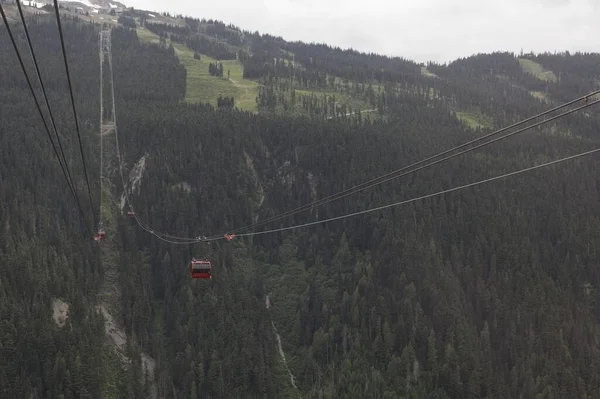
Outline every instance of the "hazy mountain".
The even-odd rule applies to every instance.
[[[85,224],[70,193],[4,28],[0,34],[0,129],[0,356],[0,391],[3,397],[274,397],[440,398],[487,397],[595,397],[599,395],[600,299],[599,246],[598,157],[591,156],[470,189],[346,219],[291,230],[192,245],[170,245],[145,231],[127,216],[128,206],[153,230],[181,237],[218,236],[339,192],[590,92],[599,85],[599,54],[479,54],[444,65],[419,65],[407,59],[385,57],[252,33],[221,22],[129,10],[114,16],[112,46],[119,142],[132,204],[124,204],[113,133],[104,136],[100,152],[100,71],[98,26],[88,21],[113,23],[105,14],[73,17],[76,11],[64,9],[64,30],[93,202],[90,207],[53,15],[38,15],[28,22],[64,149],[85,216]],[[594,107],[402,178],[247,231],[272,230],[335,217],[444,190],[598,147],[600,119]],[[212,281],[190,279],[191,258],[209,258],[214,265]],[[101,207],[108,239],[94,243],[84,224],[95,233]],[[24,33],[14,24],[20,47],[27,56]],[[104,86],[107,110],[110,87]]]

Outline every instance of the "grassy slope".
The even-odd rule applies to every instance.
[[[157,35],[143,27],[139,26],[138,26],[136,30],[138,37],[142,42],[155,44],[159,44],[159,39]]]
[[[180,61],[185,67],[187,72],[186,101],[191,102],[209,102],[215,106],[219,96],[234,97],[236,106],[244,110],[257,112],[256,98],[258,93],[258,83],[243,78],[243,68],[240,62],[235,60],[222,61],[225,78],[212,77],[208,71],[210,61],[215,63],[215,59],[201,54],[201,60],[194,59],[194,52],[183,45],[174,43],[173,46]],[[139,39],[145,42],[159,44],[158,36],[142,27],[138,27],[137,31]],[[228,69],[230,73],[230,81],[226,78]]]
[[[426,68],[428,67],[421,67],[421,74],[424,76],[432,78],[439,78],[437,75],[431,72]]]
[[[522,68],[525,72],[530,74],[540,80],[552,82],[555,82],[557,79],[556,75],[551,71],[544,69],[542,65],[531,60],[523,58],[519,58],[518,60]]]
[[[543,102],[547,103],[551,102],[550,96],[546,93],[541,91],[534,91],[528,90],[524,87],[520,85],[511,82],[510,81],[509,77],[505,75],[494,75],[499,79],[511,83],[512,86],[523,90],[527,90],[533,97]]]
[[[550,102],[550,98],[549,98],[548,94],[540,91],[530,91],[530,94],[534,97],[539,100],[547,103]]]
[[[480,113],[473,112],[457,111],[456,114],[457,118],[466,123],[470,127],[474,129],[479,128],[483,128],[492,127],[492,123],[490,119],[484,115]]]
[[[186,102],[209,102],[215,106],[218,96],[235,97],[236,107],[253,112],[257,112],[257,105],[255,100],[258,95],[258,83],[254,81],[243,79],[243,68],[240,62],[235,60],[222,61],[223,65],[225,78],[212,77],[208,72],[209,62],[216,62],[213,58],[203,55],[200,60],[194,59],[192,51],[183,45],[174,43],[175,50],[178,57],[187,70]],[[354,109],[366,110],[372,108],[366,102],[347,94],[316,90],[297,89],[295,93],[307,95],[314,94],[318,96],[323,94],[335,95],[338,102],[350,105]],[[462,110],[457,113],[457,117],[472,128],[482,128],[491,127],[492,123],[487,117],[475,112]],[[557,78],[551,71],[547,71],[539,64],[533,61],[525,59],[518,59],[524,70],[543,80],[552,81]],[[142,41],[159,44],[158,36],[142,27],[138,27],[137,32]],[[543,101],[549,101],[543,92],[531,92],[533,96]],[[438,77],[422,67],[422,74],[429,77]],[[292,113],[303,113],[298,103]],[[230,73],[230,80],[226,78],[228,69]],[[336,81],[342,80],[336,77]],[[284,95],[289,96],[286,92]]]
[[[186,69],[187,73],[186,102],[209,102],[215,106],[219,96],[234,97],[236,106],[244,110],[258,112],[256,101],[259,83],[243,78],[243,67],[239,61],[233,60],[222,61],[225,79],[211,76],[208,72],[209,63],[217,60],[201,54],[201,60],[193,59],[194,52],[182,44],[173,43],[177,56]],[[297,94],[307,95],[311,94],[320,95],[324,94],[335,95],[338,102],[351,106],[355,109],[366,110],[372,108],[364,101],[347,94],[317,90],[297,89]],[[159,37],[143,27],[139,26],[137,30],[138,37],[143,41],[149,43],[159,44]],[[295,112],[303,113],[297,104]],[[230,80],[226,79],[228,69],[230,73]],[[342,81],[336,77],[336,81]]]

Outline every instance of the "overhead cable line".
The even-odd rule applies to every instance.
[[[108,65],[110,80],[112,111],[113,124],[112,129],[114,129],[117,157],[120,175],[127,204],[132,207],[127,185],[123,172],[123,162],[120,151],[120,147],[118,133],[115,98],[112,61],[112,54],[111,47],[109,44],[105,52],[101,48],[100,56],[103,57],[105,53],[108,60]],[[136,213],[134,211],[134,217],[138,225],[144,230],[165,242],[173,244],[186,245],[197,243],[198,239],[183,239],[186,241],[174,240],[163,237],[152,229],[145,223],[139,219]],[[110,31],[102,29],[101,36],[101,47],[102,45],[102,35],[106,34],[108,36],[103,40],[108,40],[110,43]],[[100,60],[100,66],[101,72],[104,61],[102,57]],[[103,87],[103,82],[104,76],[101,74],[101,87]],[[101,110],[101,127],[103,122],[103,116]],[[103,109],[103,104],[101,104],[101,109]]]
[[[430,194],[377,207],[340,216],[297,225],[263,231],[247,233],[237,234],[237,237],[260,235],[296,229],[348,218],[373,212],[430,198],[457,191],[502,179],[563,162],[600,152],[600,148],[599,148],[557,160],[534,166],[475,182],[445,190]],[[223,237],[218,239],[224,239]]]
[[[33,48],[31,40],[24,16],[22,9],[20,0],[16,0],[20,16],[23,26],[31,56],[35,67],[37,77],[42,91],[46,106],[48,110],[51,122],[62,158],[65,165],[67,165],[67,161],[66,158],[55,121],[49,102],[46,90],[41,75],[38,63]],[[70,170],[66,168],[71,187],[75,187],[75,184],[71,175]]]
[[[111,107],[112,122],[109,127],[114,130],[118,165],[119,173],[121,180],[127,205],[133,210],[132,203],[129,194],[128,187],[123,170],[123,160],[121,156],[116,113],[113,67],[112,66],[112,52],[110,43],[111,39],[110,30],[106,30],[102,26],[100,36],[100,69],[101,73],[100,80],[101,94],[100,92],[101,104],[101,109],[100,126],[102,127],[104,123],[103,106],[103,92],[104,82],[103,67],[105,60],[108,60],[108,69],[110,84],[110,92],[112,108]],[[141,220],[134,211],[134,218],[139,227],[163,241],[171,244],[182,245],[188,245],[200,242],[200,238],[188,238],[172,236],[154,231],[148,224]],[[100,139],[102,148],[102,130]],[[101,163],[103,154],[101,148]]]
[[[397,176],[390,176],[392,173],[382,176],[388,178],[371,185],[372,186],[409,174],[473,150],[533,128],[563,117],[599,103],[600,99],[592,102],[588,102],[583,105],[552,117],[538,122],[471,148],[438,160]],[[155,231],[146,224],[140,221],[135,213],[136,220],[141,227],[163,241],[176,244],[187,245],[204,241],[215,241],[225,238],[224,234],[209,237],[209,238],[180,237],[166,234]],[[513,126],[516,126],[553,111],[590,97],[600,92],[599,90],[555,108],[521,122],[487,135],[486,138],[498,132],[506,130]],[[257,234],[266,234],[266,232],[236,234],[238,229],[231,233],[237,236],[249,236]],[[273,232],[282,231],[298,227],[285,227],[287,228],[268,230],[267,232]],[[307,225],[316,224],[332,220],[337,220],[337,218],[313,222]],[[477,139],[456,148],[463,147],[480,139]],[[429,158],[430,161],[438,156],[434,156]],[[426,160],[415,163],[415,165],[426,161]],[[380,180],[381,178],[370,180],[373,181]],[[447,153],[453,150],[448,150],[443,153]],[[404,170],[409,167],[406,167],[399,170]],[[363,189],[370,186],[361,188]]]
[[[86,221],[84,213],[74,187],[72,186],[68,176],[69,176],[65,168],[68,170],[68,165],[64,165],[61,159],[51,134],[49,128],[34,90],[17,45],[11,30],[4,10],[0,2],[0,14],[5,25],[22,70],[35,103],[54,151],[62,171],[66,179],[72,194],[75,200],[85,226],[91,237],[92,233]]]
[[[90,186],[85,159],[81,138],[79,123],[78,121],[73,92],[70,73],[68,65],[64,40],[60,18],[58,0],[54,0],[54,5],[57,22],[61,44],[63,57],[65,66],[69,89],[70,96],[75,122],[79,145],[87,187],[88,195],[93,217],[97,225],[98,223],[95,215]]]
[[[154,230],[146,223],[137,217],[137,214],[135,214],[134,217],[142,229],[154,235],[158,238],[167,242],[174,243],[175,241],[179,243],[187,244],[196,243],[204,240],[199,237],[193,238],[176,236],[158,232]]]
[[[406,175],[439,163],[465,153],[519,133],[523,131],[550,121],[557,118],[546,119],[541,123],[525,128],[491,141],[420,167],[414,170],[408,171],[407,170],[423,164],[434,159],[496,135],[568,106],[600,93],[600,89],[561,105],[533,116],[522,121],[500,129],[450,149],[381,176],[342,191],[304,205],[292,210],[268,218],[262,221],[258,222],[232,230],[231,233],[237,234],[237,232],[255,228],[276,220],[301,212],[305,210],[337,200],[366,189]],[[573,111],[574,112],[584,107],[581,107]],[[559,115],[562,116],[572,112]]]
[[[195,243],[219,240],[225,238],[230,239],[236,236],[244,236],[253,235],[255,233],[235,234],[241,230],[252,228],[306,209],[338,199],[356,192],[417,171],[457,156],[511,136],[524,131],[560,118],[590,106],[597,104],[600,100],[588,103],[589,97],[599,94],[600,89],[588,94],[504,128],[498,130],[423,160],[371,180],[349,189],[303,206],[275,217],[234,230],[230,234],[226,233],[210,237],[181,237],[159,232],[153,229],[139,218],[136,212],[132,212],[136,221],[141,228],[168,243],[187,245]],[[579,107],[505,135],[477,146],[441,159],[402,174],[399,173],[451,152],[528,122],[582,100],[586,100],[585,105]],[[133,211],[132,205],[124,176],[115,117],[115,133],[117,148],[117,155],[119,162],[119,169],[126,199],[131,210]],[[112,57],[109,52],[108,56],[110,66],[111,82],[112,84]],[[114,111],[114,83],[112,86],[113,106]]]
[[[169,243],[177,245],[188,245],[195,244],[204,241],[198,238],[192,239],[178,240],[176,236],[175,239],[166,238],[158,232],[156,232],[138,218],[136,213],[134,217],[139,226],[145,231],[153,235],[160,240]],[[215,241],[214,239],[210,241]]]
[[[427,195],[379,207],[340,216],[297,225],[263,231],[235,234],[238,237],[260,235],[296,229],[333,221],[347,218],[364,214],[429,198],[490,182],[522,173],[591,154],[600,151],[600,149],[590,151],[536,166],[531,167],[492,178]],[[142,228],[164,241],[172,244],[187,245],[204,241],[205,242],[221,240],[225,238],[222,234],[208,238],[187,238],[171,236],[166,238],[146,225],[139,221],[136,214],[136,219]],[[546,120],[540,121],[528,127],[501,137],[494,140],[497,140],[517,133],[521,131],[535,127],[578,111],[587,107],[600,103],[599,99],[555,116]],[[177,238],[181,240],[180,242],[171,238]]]

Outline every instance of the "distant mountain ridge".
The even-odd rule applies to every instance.
[[[0,391],[3,397],[60,397],[127,398],[178,397],[320,398],[483,397],[600,397],[600,208],[596,157],[385,210],[272,234],[263,232],[341,216],[459,186],[596,148],[600,144],[598,108],[560,119],[407,177],[249,230],[261,234],[207,245],[170,245],[143,231],[127,216],[114,137],[107,135],[99,147],[99,23],[112,25],[112,52],[123,171],[131,177],[131,206],[154,230],[187,238],[233,231],[339,192],[528,117],[600,87],[600,54],[478,54],[446,64],[416,62],[249,32],[223,22],[129,9],[107,16],[106,8],[86,16],[87,2],[64,3],[64,31],[92,185],[95,206],[84,208],[88,220],[100,210],[108,238],[99,244],[86,237],[72,200],[18,65],[5,29],[0,29],[0,303],[0,353]],[[44,10],[28,24],[59,127],[74,125],[54,15]],[[86,199],[75,131],[64,129],[65,149],[81,200]],[[211,282],[192,281],[187,267],[191,258],[203,256],[214,262]],[[18,20],[16,6],[10,5],[11,23]],[[26,46],[24,35],[17,35],[20,46]]]

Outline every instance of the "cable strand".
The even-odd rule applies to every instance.
[[[16,0],[17,6],[23,26],[31,56],[35,67],[37,77],[40,85],[51,122],[62,158],[65,165],[68,165],[55,121],[49,102],[39,67],[33,48],[32,43],[22,9],[20,0]],[[69,169],[67,167],[66,171],[68,175],[68,179],[72,187],[76,187]]]
[[[54,0],[54,5],[57,22],[65,67],[69,89],[71,103],[74,116],[80,151],[82,160],[88,195],[93,217],[96,224],[98,224],[98,222],[95,215],[87,169],[82,143],[80,129],[77,115],[71,79],[67,58],[59,10],[58,0]]]
[[[381,181],[366,187],[362,187],[361,190],[365,189],[378,184],[421,170],[425,168],[474,150],[533,128],[563,117],[599,103],[600,99],[578,107],[538,122],[489,141],[438,160],[402,174],[393,176],[393,172],[370,181],[382,180]],[[141,227],[165,242],[180,244],[185,245],[199,242],[199,238],[187,238],[167,235],[163,233],[163,238],[159,233],[155,231],[148,226],[143,226],[143,223],[138,219],[136,214],[136,220]],[[234,234],[239,237],[271,233],[313,225],[352,216],[359,215],[366,212],[352,214],[324,220],[277,229],[273,229],[261,232],[255,232]],[[201,239],[207,242],[220,240],[225,238],[224,234]],[[569,105],[600,92],[600,90],[575,100],[569,101]],[[563,105],[534,117],[529,118],[524,121],[530,120],[558,109],[564,108],[567,105]],[[485,136],[488,137],[498,132],[507,130],[509,128],[504,128]],[[176,241],[164,238],[168,237],[182,241]],[[427,160],[423,160],[412,165],[420,164]],[[511,126],[517,126],[524,122],[520,122]],[[473,143],[480,140],[476,139],[468,143]],[[430,160],[439,156],[439,155],[428,158]],[[446,153],[451,152],[453,149],[443,152]],[[387,179],[380,180],[387,175]],[[372,211],[386,208],[377,208]],[[399,170],[404,170],[409,167],[406,167]],[[466,146],[468,144],[463,144],[462,147]],[[126,191],[127,200],[129,199]],[[435,195],[446,193],[442,192]],[[572,158],[566,158],[565,160]],[[551,165],[552,163],[547,164]]]
[[[549,162],[539,165],[476,182],[431,194],[383,206],[317,221],[302,224],[264,231],[236,234],[237,237],[243,237],[267,234],[296,229],[343,219],[393,207],[449,193],[471,187],[490,182],[555,164],[587,155],[600,151],[600,149],[597,149],[576,155]],[[557,115],[503,136],[473,148],[440,160],[434,162],[439,163],[448,158],[453,157],[499,140],[563,117],[593,105],[600,103],[600,99]],[[155,231],[148,228],[142,227],[143,228],[164,241],[184,245],[198,242],[198,240],[190,239],[186,242],[176,242],[159,237]],[[225,239],[225,236],[215,236],[202,240],[208,242]]]
[[[275,217],[269,218],[264,221],[233,230],[232,233],[255,226],[261,225],[288,215],[313,207],[317,204],[326,203],[385,182],[439,163],[498,141],[565,116],[598,103],[600,100],[576,108],[526,127],[466,150],[438,160],[400,175],[398,173],[459,149],[533,120],[570,105],[594,95],[600,93],[598,90],[519,122],[440,153],[382,176],[378,177],[354,187],[298,208]],[[164,241],[169,243],[185,245],[201,242],[217,241],[225,238],[224,234],[208,238],[204,237],[190,238],[175,236],[164,233],[157,232],[139,218],[134,211],[135,222],[144,230]],[[133,209],[123,172],[123,165],[121,157],[116,124],[116,116],[113,115],[115,123],[115,135],[120,174],[123,186],[125,198],[130,208]],[[286,230],[339,219],[340,218],[353,216],[362,213],[357,213],[345,216],[294,226],[260,232],[254,232],[234,235],[241,236],[248,236]],[[113,110],[114,115],[114,84],[112,80],[112,57],[109,52],[109,68],[112,86]]]
[[[246,233],[238,234],[237,237],[260,235],[296,229],[343,219],[377,211],[426,199],[480,185],[509,177],[556,164],[570,160],[600,152],[600,148],[589,151],[557,160],[534,166],[475,182],[430,194],[425,195],[407,200],[405,200],[382,206],[322,220],[281,228],[257,232]]]
[[[470,141],[417,162],[355,186],[337,193],[312,202],[281,214],[270,217],[262,221],[238,228],[231,231],[233,233],[258,227],[278,219],[284,218],[311,208],[322,205],[347,196],[363,190],[407,174],[397,175],[399,173],[432,160],[436,158],[483,140],[548,114],[600,93],[600,89],[561,105],[526,119],[477,138]],[[419,170],[434,165],[436,162],[416,170]],[[468,151],[482,147],[479,146]],[[486,145],[495,141],[489,141]],[[461,152],[462,154],[469,151]],[[443,160],[452,158],[448,157]]]
[[[29,88],[45,128],[46,132],[51,143],[55,154],[59,162],[62,171],[67,181],[67,183],[74,198],[86,229],[91,237],[93,235],[85,219],[85,215],[83,211],[78,197],[74,187],[72,186],[65,168],[68,169],[68,165],[63,165],[59,154],[42,111],[28,74],[11,30],[5,13],[1,3],[0,6],[0,13],[3,21],[8,33],[19,62],[27,82]]]

